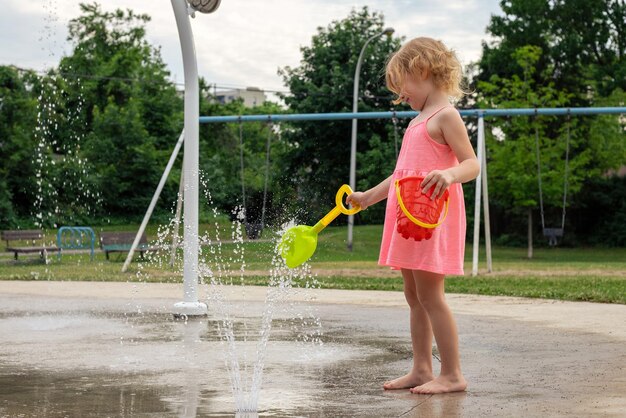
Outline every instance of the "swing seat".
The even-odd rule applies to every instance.
[[[549,239],[549,245],[551,246],[555,246],[559,243],[557,237],[563,237],[564,233],[564,229],[562,228],[544,228],[543,231],[543,235]]]
[[[255,223],[247,222],[245,224],[245,229],[247,237],[252,240],[255,240],[259,238],[261,234],[263,227],[262,229],[262,225],[259,221]]]

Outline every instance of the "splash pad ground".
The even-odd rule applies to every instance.
[[[381,382],[406,372],[411,356],[406,303],[401,292],[328,290],[317,289],[313,303],[322,324],[322,345],[301,342],[279,312],[275,315],[259,404],[259,416],[446,416],[617,416],[626,409],[626,354],[623,349],[626,338],[626,306],[532,299],[451,294],[447,297],[458,321],[463,368],[470,385],[466,393],[432,396],[411,394],[407,391],[382,391]],[[208,319],[185,322],[171,320],[169,309],[179,296],[180,285],[166,284],[36,281],[0,281],[0,334],[4,340],[0,350],[0,416],[157,416],[168,417],[233,416],[234,405],[220,343],[210,305]],[[245,304],[250,324],[262,310],[266,287],[246,287],[244,302],[240,288],[228,286],[226,297],[234,304]],[[294,299],[311,297],[300,293]]]

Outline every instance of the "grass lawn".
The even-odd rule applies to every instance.
[[[486,274],[484,247],[480,253],[480,276],[470,277],[472,250],[469,244],[466,248],[465,269],[467,276],[446,278],[446,291],[452,293],[464,293],[534,297],[580,301],[589,301],[626,304],[626,248],[536,248],[533,260],[526,259],[526,248],[494,247],[493,252],[493,273]],[[402,291],[402,280],[399,273],[376,265],[378,255],[382,226],[360,226],[355,228],[353,252],[347,250],[345,244],[347,232],[345,227],[329,227],[320,234],[317,252],[310,262],[320,287],[328,288]],[[51,255],[51,263],[46,265],[29,256],[20,256],[20,261],[15,262],[8,256],[0,258],[0,280],[67,280],[181,282],[180,265],[171,269],[167,263],[169,256],[164,253],[142,262],[137,258],[128,273],[120,273],[126,254],[112,255],[112,261],[106,261],[103,254],[97,253],[95,262],[90,262],[87,254],[64,255],[61,262]],[[246,266],[245,283],[251,285],[266,285],[275,243],[267,241],[259,242],[250,241],[243,244]],[[223,259],[238,259],[241,245],[226,242],[221,245]],[[217,247],[204,247],[205,260],[211,265],[211,251],[217,251]],[[222,224],[220,235],[223,239],[231,239],[231,231]],[[100,230],[137,230],[135,225],[99,229]],[[152,226],[147,232],[149,239],[156,238],[157,228]],[[215,231],[212,225],[204,225],[201,230]],[[232,262],[231,269],[240,270],[239,262]],[[266,239],[273,233],[268,231]]]

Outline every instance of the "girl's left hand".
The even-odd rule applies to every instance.
[[[422,189],[422,193],[426,193],[431,187],[435,186],[433,193],[431,197],[431,200],[442,197],[445,191],[454,181],[454,177],[449,171],[445,170],[433,170],[427,174],[423,181],[421,185]]]

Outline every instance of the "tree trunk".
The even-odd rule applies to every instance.
[[[532,228],[533,230],[532,223],[532,209],[528,207],[528,249],[527,258],[532,260],[533,256],[533,237]]]

